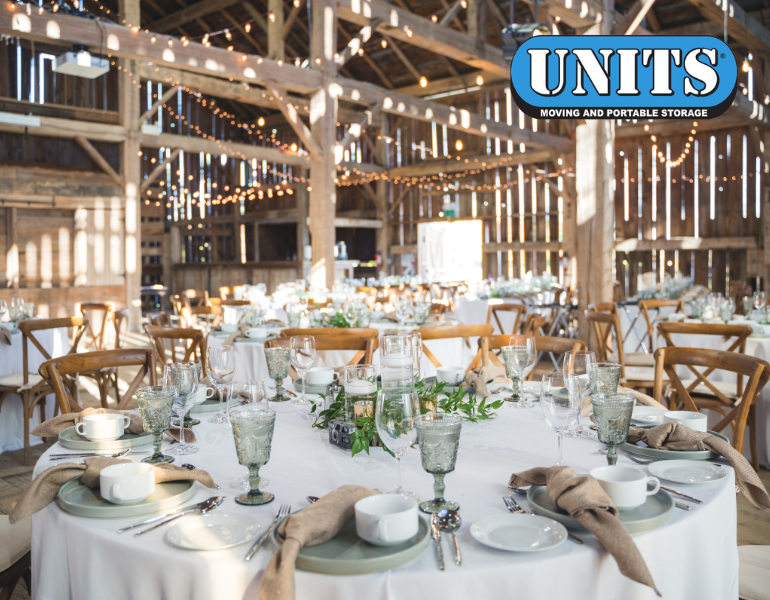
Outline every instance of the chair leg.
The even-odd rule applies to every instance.
[[[116,401],[117,404],[119,404],[121,399],[119,394],[118,381],[118,373],[116,368],[113,381],[112,381],[114,389]]]
[[[749,437],[751,453],[752,465],[755,471],[759,473],[759,466],[756,442],[756,419],[755,406],[750,406],[747,423],[749,427]]]
[[[106,375],[100,375],[99,387],[100,389],[100,398],[101,404],[103,408],[109,408],[109,381]]]
[[[30,438],[29,422],[31,417],[30,402],[30,392],[27,390],[22,393],[23,408],[24,452],[24,463],[26,467],[30,465]]]

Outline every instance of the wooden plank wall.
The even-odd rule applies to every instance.
[[[668,236],[673,238],[683,236],[716,237],[761,235],[761,192],[765,174],[760,172],[757,183],[757,158],[747,128],[739,127],[695,134],[688,153],[681,165],[671,168],[668,184],[666,165],[658,159],[653,168],[653,147],[665,154],[670,144],[670,155],[674,161],[685,148],[690,135],[657,136],[654,143],[650,136],[616,140],[616,187],[615,198],[616,220],[616,239],[663,239],[667,237],[667,205],[670,212]],[[704,249],[696,251],[651,251],[619,252],[616,256],[616,277],[627,295],[635,295],[640,274],[647,273],[645,284],[660,282],[663,272],[673,276],[677,270],[715,292],[723,293],[728,289],[730,281],[746,281],[758,275],[755,269],[748,270],[747,250]],[[711,165],[713,137],[715,175],[713,201],[712,197]],[[653,220],[653,190],[655,194],[655,216]],[[697,164],[694,156],[697,141]]]
[[[278,284],[293,281],[299,277],[297,263],[289,262],[283,263],[274,263],[229,264],[201,265],[174,265],[174,290],[179,291],[187,289],[208,290],[211,296],[219,296],[219,287],[235,285],[265,283],[269,293],[273,293]]]

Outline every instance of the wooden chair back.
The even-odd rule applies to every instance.
[[[52,387],[56,393],[57,403],[62,413],[79,412],[83,410],[64,386],[64,378],[70,378],[82,372],[133,366],[139,366],[140,368],[128,389],[116,407],[121,410],[127,407],[135,392],[147,375],[149,375],[149,385],[156,385],[155,357],[153,351],[149,349],[120,349],[74,354],[70,354],[44,362],[39,369],[39,373]]]
[[[92,347],[96,350],[105,350],[105,336],[107,328],[107,324],[112,321],[113,304],[109,303],[95,303],[81,303],[80,308],[81,315],[88,319],[87,330],[92,339],[85,347],[86,350]],[[88,313],[101,313],[101,318],[90,319]],[[91,323],[95,326],[98,322],[99,332],[95,333]]]
[[[507,304],[493,304],[488,307],[487,324],[492,324],[493,317],[501,334],[506,335],[518,335],[522,319],[527,313],[527,308],[522,304],[505,303]],[[499,315],[503,313],[513,314],[513,325],[511,331],[507,333],[500,320]]]
[[[227,286],[222,286],[218,289],[221,300],[233,299],[237,290],[243,291],[243,286],[235,286],[231,287]]]
[[[479,367],[494,365],[504,368],[504,363],[495,353],[510,344],[511,336],[503,335],[492,335],[479,338]],[[568,338],[545,336],[536,336],[536,349],[538,354],[545,353],[560,355],[570,351],[574,352],[586,350],[586,345],[581,341]],[[524,379],[528,381],[532,379],[534,372],[534,368]]]
[[[180,327],[190,327],[194,321],[192,314],[191,306],[188,298],[184,295],[178,294],[171,296],[170,300],[174,309],[174,313],[178,320]]]
[[[638,307],[646,322],[650,344],[650,351],[654,351],[654,336],[655,326],[662,321],[663,317],[660,314],[660,309],[668,307],[676,308],[673,314],[684,314],[684,301],[680,299],[648,299],[638,301]]]
[[[191,307],[191,313],[197,320],[202,314],[205,318],[205,323],[214,327],[219,325],[223,317],[224,312],[222,306],[218,305],[216,306],[210,305],[200,305]]]
[[[314,337],[316,349],[318,351],[353,351],[357,353],[346,365],[367,364],[373,364],[374,354],[379,347],[378,331],[371,329],[357,329],[358,333],[341,335],[329,334],[316,335],[315,333],[297,333],[293,335],[309,335]],[[285,331],[308,331],[306,330],[285,330],[281,332],[281,337],[272,339],[265,342],[265,348],[290,347],[292,336],[283,336]],[[319,332],[318,328],[310,331]]]
[[[118,349],[122,348],[123,343],[126,338],[128,331],[128,321],[130,310],[128,308],[113,312],[112,318],[115,330],[115,343],[114,348]]]
[[[191,362],[197,359],[202,362],[202,375],[206,377],[206,341],[202,331],[197,329],[160,327],[145,324],[145,330],[153,345],[157,362],[161,366],[174,362]],[[184,347],[184,352],[181,359],[177,360],[177,345],[180,341]],[[170,341],[170,350],[167,352],[165,341]]]
[[[209,295],[207,290],[200,291],[193,289],[187,289],[182,292],[182,295],[186,296],[191,306],[199,306],[208,305]]]
[[[414,330],[414,333],[419,333],[423,341],[423,355],[437,368],[442,366],[436,357],[426,346],[425,341],[441,339],[464,338],[466,344],[470,349],[470,343],[468,338],[492,335],[494,331],[494,327],[490,324],[480,324],[476,325],[466,325],[431,327],[425,327]],[[467,371],[473,368],[473,361],[466,370]]]
[[[237,307],[248,306],[254,304],[249,300],[240,300],[229,299],[221,301],[220,305],[222,308],[231,307]]]
[[[526,318],[521,327],[520,335],[529,335],[540,336],[543,328],[547,321],[547,316],[536,313],[530,313]]]
[[[149,323],[154,326],[169,327],[173,326],[172,322],[171,317],[168,313],[161,311],[157,312],[149,313],[148,312],[147,317]]]
[[[595,334],[597,345],[597,360],[601,362],[607,362],[608,356],[612,351],[613,343],[617,347],[618,361],[621,365],[621,378],[625,377],[625,362],[621,329],[619,321],[619,316],[614,307],[611,311],[601,312],[589,309],[585,313],[586,318],[590,324]]]
[[[79,344],[89,325],[88,317],[83,316],[48,319],[31,319],[20,321],[18,325],[23,335],[22,353],[23,365],[23,379],[24,385],[29,385],[29,357],[28,342],[31,342],[46,360],[52,360],[51,355],[37,338],[35,333],[40,331],[63,328],[73,329],[71,347],[67,354],[77,354]]]
[[[663,373],[667,375],[675,391],[677,400],[683,404],[686,411],[700,412],[690,393],[676,373],[676,366],[683,365],[692,368],[701,366],[709,373],[717,369],[734,374],[738,377],[748,377],[747,382],[739,401],[733,401],[721,395],[720,399],[723,403],[723,419],[710,429],[719,433],[731,425],[733,432],[731,444],[738,452],[743,452],[743,442],[746,426],[750,416],[754,414],[753,406],[770,377],[770,363],[755,357],[733,352],[695,348],[668,347],[658,349],[655,353],[655,376],[654,397],[659,403],[663,398]],[[754,423],[751,423],[751,449],[754,468],[758,470],[758,461],[756,451]],[[719,390],[713,389],[716,394]]]

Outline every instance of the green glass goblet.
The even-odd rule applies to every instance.
[[[445,509],[450,510],[459,510],[459,504],[444,498],[445,485],[444,480],[445,475],[453,471],[455,466],[462,424],[462,416],[439,413],[428,413],[416,419],[417,436],[423,468],[434,476],[434,499],[422,503],[418,506],[424,513],[433,514]]]
[[[162,434],[170,428],[173,402],[174,398],[174,388],[170,386],[149,386],[138,389],[135,394],[142,418],[144,430],[153,434],[153,446],[154,452],[152,456],[143,459],[142,461],[153,464],[162,463],[173,463],[175,458],[161,454],[162,442]]]
[[[230,417],[238,459],[239,463],[247,467],[249,471],[249,482],[250,490],[246,493],[235,498],[237,503],[245,505],[260,505],[269,503],[274,499],[274,495],[268,492],[264,492],[259,489],[260,482],[259,469],[269,461],[276,414],[273,410],[250,407],[244,407],[231,410]]]
[[[627,439],[631,417],[635,401],[633,396],[626,394],[610,394],[606,395],[595,395],[591,396],[594,416],[597,427],[598,439],[608,446],[607,461],[609,465],[615,465],[617,461],[617,446],[627,441]]]
[[[269,377],[276,381],[276,397],[269,399],[274,402],[284,402],[290,399],[288,396],[283,394],[282,382],[288,375],[291,358],[291,348],[265,348],[265,354]]]
[[[621,365],[615,363],[602,362],[591,364],[589,368],[589,376],[592,381],[592,388],[596,395],[603,396],[617,394],[617,391],[621,375]]]

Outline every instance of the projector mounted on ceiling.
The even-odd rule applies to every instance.
[[[109,71],[109,61],[105,58],[101,58],[93,56],[89,53],[87,47],[83,46],[74,46],[72,50],[56,58],[53,65],[54,72],[92,79],[99,77]]]

